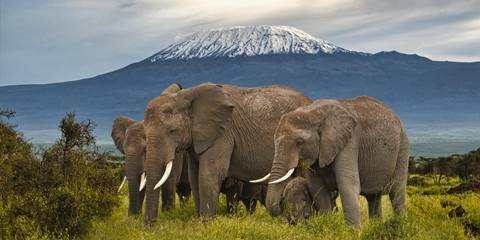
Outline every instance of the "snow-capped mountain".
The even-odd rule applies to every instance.
[[[16,110],[16,114],[11,123],[17,124],[26,137],[38,143],[53,142],[58,134],[58,121],[69,112],[75,112],[79,120],[92,119],[97,125],[96,131],[97,140],[113,144],[110,135],[112,121],[119,116],[127,116],[138,121],[144,118],[146,106],[150,100],[160,95],[165,88],[176,82],[187,88],[206,82],[252,87],[276,84],[292,87],[304,93],[313,99],[345,99],[363,95],[375,97],[393,109],[402,120],[411,140],[412,155],[449,155],[455,153],[464,153],[480,146],[479,130],[480,106],[480,62],[472,63],[437,62],[420,56],[401,53],[395,51],[370,54],[350,51],[309,35],[302,31],[288,27],[254,26],[201,31],[149,57],[120,69],[91,78],[68,82],[42,85],[25,85],[0,87],[0,108]],[[436,145],[430,146],[423,141],[432,141],[448,147],[444,150]],[[451,151],[452,146],[457,146],[460,151]],[[178,61],[174,59],[196,59]]]
[[[355,53],[363,55],[370,55],[366,53],[351,51],[334,45],[328,42],[312,36],[303,31],[292,27],[282,26],[250,26],[242,27],[234,27],[200,31],[185,38],[185,39],[166,48],[149,58],[152,63],[159,60],[178,59],[208,58],[221,57],[252,56],[272,54],[317,54],[321,52],[329,54],[340,52],[347,53]]]

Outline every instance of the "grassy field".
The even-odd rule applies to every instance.
[[[449,195],[443,194],[452,186],[460,184],[456,178],[447,182],[439,186],[430,185],[425,187],[417,187],[409,186],[407,203],[408,217],[404,218],[394,216],[390,202],[386,196],[382,199],[383,211],[383,219],[368,220],[366,199],[360,197],[361,215],[361,228],[352,228],[346,225],[341,208],[336,212],[324,215],[316,215],[295,225],[289,225],[283,217],[271,217],[263,206],[259,207],[254,214],[248,214],[244,206],[240,204],[239,211],[231,216],[226,213],[225,197],[220,195],[219,215],[216,219],[207,223],[203,223],[196,217],[194,204],[192,199],[184,206],[177,206],[172,210],[159,213],[158,220],[153,226],[144,226],[142,216],[132,217],[127,217],[128,200],[127,191],[123,189],[123,203],[110,218],[96,221],[85,239],[343,239],[462,239],[480,238],[473,233],[471,229],[480,231],[480,196],[480,194],[468,193],[457,195]],[[468,212],[462,217],[449,219],[448,212],[460,204]]]

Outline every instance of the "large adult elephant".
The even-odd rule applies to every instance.
[[[381,217],[381,197],[382,193],[388,193],[396,214],[406,214],[406,186],[409,152],[409,142],[403,124],[395,113],[385,105],[370,97],[357,97],[349,100],[317,100],[312,104],[286,114],[282,118],[275,133],[275,156],[270,175],[266,206],[271,215],[277,215],[281,214],[280,198],[285,187],[286,181],[293,169],[297,167],[300,161],[304,161],[312,170],[305,175],[310,193],[314,201],[315,211],[327,211],[332,208],[330,192],[338,189],[347,222],[358,226],[360,222],[358,196],[362,195],[366,197],[368,204],[369,217]]]
[[[176,148],[189,150],[191,158],[189,165],[189,177],[197,211],[200,217],[215,217],[217,212],[218,198],[222,181],[228,177],[245,182],[266,175],[270,170],[274,154],[273,134],[281,116],[285,113],[312,102],[310,98],[295,90],[284,86],[270,86],[251,88],[206,83],[187,89],[182,89],[181,84],[173,84],[164,91],[161,95],[148,103],[145,116],[145,129],[147,140],[147,202],[145,219],[147,223],[153,221],[157,215],[158,201],[155,186],[160,186],[168,176],[175,153]]]
[[[129,215],[140,214],[145,196],[146,164],[146,140],[143,121],[135,123],[135,120],[122,116],[120,116],[114,120],[112,127],[111,136],[117,148],[125,157],[125,161],[126,175],[119,189],[120,190],[124,184],[128,179],[129,193]],[[172,207],[175,202],[175,192],[178,192],[180,199],[186,199],[190,194],[190,190],[188,180],[188,175],[186,169],[183,169],[184,162],[186,162],[188,157],[185,152],[185,158],[179,151],[175,156],[176,160],[173,168],[171,178],[166,182],[162,188],[162,208]]]

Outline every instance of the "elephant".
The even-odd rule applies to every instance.
[[[231,178],[227,178],[222,184],[220,192],[226,194],[227,204],[227,213],[236,213],[237,211],[239,201],[242,201],[246,208],[249,213],[253,213],[255,211],[258,200],[261,204],[265,205],[265,201],[267,190],[267,186],[265,185],[254,184],[247,182],[238,181]]]
[[[311,210],[313,207],[313,202],[312,198],[308,189],[308,184],[306,179],[302,177],[296,177],[288,182],[284,189],[280,200],[283,205],[287,204],[289,207],[289,211],[286,216],[288,221],[293,224],[300,220],[307,218],[311,215]]]
[[[381,194],[388,194],[394,210],[397,215],[406,215],[406,186],[410,146],[408,138],[402,122],[393,110],[372,97],[360,96],[352,99],[342,100],[317,100],[310,105],[299,108],[282,116],[274,135],[275,147],[275,155],[269,178],[269,183],[266,201],[266,207],[270,214],[274,216],[280,215],[282,211],[279,203],[288,178],[296,167],[307,165],[311,169],[305,176],[310,194],[313,198],[315,210],[319,212],[328,212],[331,207],[331,199],[326,192],[337,190],[341,197],[345,219],[349,225],[360,226],[358,195],[365,196],[368,204],[369,218],[381,217]]]
[[[303,177],[296,177],[288,182],[283,191],[280,201],[282,205],[289,205],[289,211],[286,215],[287,221],[292,224],[294,224],[298,221],[307,218],[312,215],[313,199],[310,194],[307,180]],[[331,200],[330,211],[336,209],[336,199],[338,196],[338,191],[333,191],[331,192],[324,192],[328,195],[322,196],[325,198],[330,198]]]
[[[126,175],[118,191],[120,191],[127,179],[129,186],[129,215],[133,215],[140,214],[145,196],[145,183],[146,179],[145,175],[146,171],[146,140],[143,121],[136,123],[134,120],[124,116],[119,116],[114,121],[112,128],[111,135],[116,147],[121,153],[125,155]],[[174,158],[178,159],[173,167],[172,176],[166,184],[162,188],[162,208],[172,207],[175,202],[175,192],[178,192],[180,199],[186,199],[191,193],[188,180],[188,169],[183,167],[184,162],[188,161],[187,154],[182,155],[178,151]]]
[[[168,178],[176,148],[189,151],[190,156],[189,167],[189,177],[197,213],[201,220],[215,218],[217,213],[218,199],[222,182],[228,177],[245,182],[265,175],[270,171],[274,155],[273,135],[280,118],[283,114],[313,102],[310,98],[298,91],[288,87],[275,85],[251,88],[245,88],[236,86],[205,83],[184,90],[180,84],[174,83],[164,90],[162,94],[149,102],[146,108],[144,121],[147,145],[147,178],[145,223],[149,224],[154,222],[157,216],[158,201],[155,197],[157,189]]]

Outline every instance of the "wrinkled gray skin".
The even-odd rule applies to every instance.
[[[221,192],[226,195],[227,203],[227,213],[236,213],[238,208],[238,202],[242,201],[249,213],[253,213],[256,209],[257,201],[264,205],[267,191],[267,185],[252,184],[248,182],[237,181],[232,178],[227,178],[222,184],[221,188]]]
[[[296,224],[300,220],[307,218],[312,215],[312,210],[315,210],[313,204],[313,199],[310,194],[307,180],[302,177],[296,177],[288,182],[283,191],[280,201],[283,207],[287,203],[289,212],[285,214],[288,221],[292,224]],[[336,209],[336,199],[338,196],[338,192],[336,191],[331,192],[325,191],[325,196],[318,196],[318,192],[316,197],[318,198],[325,199],[330,198],[331,205],[330,210]]]
[[[145,196],[145,188],[141,191],[139,191],[141,175],[146,171],[146,139],[143,125],[143,121],[135,124],[135,120],[120,115],[113,123],[111,135],[117,148],[125,157],[126,176],[128,181],[129,191],[129,215],[140,214]],[[186,199],[190,194],[188,179],[186,168],[182,178],[182,167],[187,158],[184,161],[181,153],[174,156],[178,159],[173,166],[171,177],[162,187],[162,208],[166,208],[174,206],[175,200],[175,192],[178,191],[180,199]]]
[[[273,133],[282,115],[301,106],[310,104],[312,100],[296,90],[282,86],[272,86],[252,88],[244,88],[233,86],[206,83],[198,86],[182,90],[180,84],[173,84],[158,97],[148,103],[145,118],[145,129],[147,140],[147,195],[145,222],[150,224],[157,216],[158,200],[154,198],[157,194],[154,187],[164,173],[168,162],[173,161],[176,148],[188,150],[191,158],[189,164],[189,177],[198,215],[202,217],[216,217],[221,183],[228,177],[245,182],[262,177],[270,171],[274,153]]]
[[[325,192],[337,190],[341,197],[345,217],[348,223],[359,226],[360,222],[358,196],[363,195],[367,199],[370,218],[381,216],[381,194],[388,193],[396,214],[406,215],[406,185],[409,151],[409,143],[403,124],[394,112],[382,103],[370,97],[359,97],[347,100],[317,100],[313,104],[298,109],[283,116],[275,133],[275,156],[271,171],[270,182],[282,178],[289,169],[297,167],[301,159],[314,170],[305,175],[310,193],[313,198],[316,211],[325,212],[331,208],[331,200]],[[283,190],[287,182],[269,184],[266,207],[273,216],[281,215],[282,210],[279,204]]]
[[[301,177],[297,177],[289,181],[285,187],[281,197],[281,204],[289,204],[289,211],[286,215],[287,219],[290,223],[294,223],[299,220],[305,219],[311,215],[311,210],[313,207],[313,202],[308,189],[308,184],[306,179]]]

